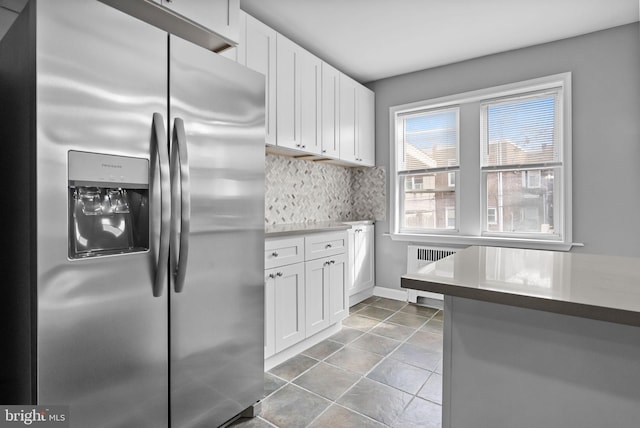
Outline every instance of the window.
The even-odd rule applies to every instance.
[[[391,152],[391,215],[393,239],[440,243],[505,245],[538,248],[569,249],[571,245],[570,100],[570,72],[556,75],[391,108],[392,147]]]
[[[455,228],[455,210],[456,204],[455,173],[458,169],[458,108],[453,108],[420,111],[400,116],[398,123],[401,128],[400,137],[397,145],[398,173],[398,182],[402,183],[399,188],[400,208],[399,229],[408,232],[415,231],[446,230]]]

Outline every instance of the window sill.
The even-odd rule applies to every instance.
[[[527,239],[523,238],[513,238],[482,236],[458,235],[435,235],[421,234],[399,233],[390,233],[389,236],[392,240],[397,241],[418,242],[428,244],[437,245],[468,246],[472,245],[479,246],[495,246],[515,248],[533,249],[563,251],[569,251],[574,246],[582,246],[585,244],[559,241]]]

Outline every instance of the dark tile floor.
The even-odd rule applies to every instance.
[[[372,427],[441,427],[442,373],[442,311],[435,309],[378,297],[372,297],[351,308],[349,317],[343,321],[343,329],[326,340],[293,357],[265,374],[265,394],[260,415],[256,418],[238,420],[231,426],[240,428],[269,427],[292,428],[301,427],[361,428]]]

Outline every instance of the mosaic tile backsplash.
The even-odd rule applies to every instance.
[[[322,163],[301,160],[277,155],[267,154],[265,160],[266,185],[265,194],[265,223],[270,225],[326,221],[373,220],[384,220],[386,215],[385,172],[383,167],[363,168],[348,168]]]

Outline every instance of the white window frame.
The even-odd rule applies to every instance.
[[[389,203],[390,237],[394,240],[450,245],[487,245],[538,249],[569,250],[572,245],[572,168],[571,73],[567,72],[463,93],[390,107],[390,194]],[[398,126],[398,117],[413,112],[459,106],[491,99],[538,91],[559,86],[563,87],[560,117],[562,118],[562,140],[559,147],[563,161],[562,176],[555,178],[556,184],[555,189],[563,193],[558,201],[558,214],[554,219],[554,225],[559,231],[558,235],[550,236],[498,236],[483,234],[483,224],[486,224],[487,208],[482,196],[478,199],[478,194],[486,195],[482,188],[484,180],[480,172],[480,158],[475,160],[476,164],[471,166],[468,153],[476,152],[479,145],[480,135],[468,137],[460,135],[465,131],[459,129],[459,141],[458,152],[459,166],[456,179],[456,229],[430,230],[420,234],[418,231],[400,232],[400,206],[397,169],[398,143],[401,139],[403,130]],[[459,122],[465,120],[459,117]]]

